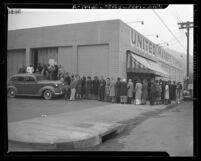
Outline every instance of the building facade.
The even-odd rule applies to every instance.
[[[38,63],[45,64],[52,62],[54,62],[59,65],[62,65],[65,71],[71,74],[76,74],[88,76],[101,76],[118,78],[116,77],[126,78],[138,76],[141,78],[156,77],[163,79],[168,79],[183,82],[183,71],[180,66],[178,61],[169,54],[163,49],[155,44],[120,20],[110,20],[106,21],[100,21],[83,23],[52,26],[33,28],[8,31],[7,54],[7,76],[17,73],[19,68],[32,64],[36,67]]]

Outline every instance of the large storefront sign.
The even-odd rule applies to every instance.
[[[131,30],[131,38],[130,36],[131,47],[132,45],[137,53],[147,57],[150,55],[158,57],[158,58],[175,65],[178,65],[178,61],[175,59],[169,54],[167,52],[157,45],[153,43],[146,38],[144,36],[133,30]]]

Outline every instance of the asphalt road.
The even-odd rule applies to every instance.
[[[101,145],[93,148],[94,149],[86,149],[84,150],[101,151],[166,151],[171,156],[193,156],[193,102],[185,102],[169,110],[160,114],[152,115],[154,114],[147,115],[148,119],[144,119],[140,120],[134,124],[129,126],[125,132],[116,137],[112,139],[108,140]]]

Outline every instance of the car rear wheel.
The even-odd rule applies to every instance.
[[[52,90],[45,90],[43,93],[43,95],[44,99],[49,100],[51,100],[53,96],[52,92],[50,91]]]
[[[7,96],[11,98],[17,97],[16,96],[16,90],[14,88],[10,88],[8,91]]]

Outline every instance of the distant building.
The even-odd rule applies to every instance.
[[[35,66],[39,63],[44,64],[55,62],[60,65],[60,64],[64,67],[65,71],[71,74],[76,74],[90,76],[101,76],[118,78],[116,77],[127,78],[144,78],[148,79],[153,78],[169,79],[183,82],[183,71],[178,60],[173,57],[160,47],[155,44],[120,20],[110,20],[106,21],[101,21],[63,25],[51,26],[8,31],[7,60],[7,75],[9,76],[17,72],[22,65],[27,65],[31,64]]]

